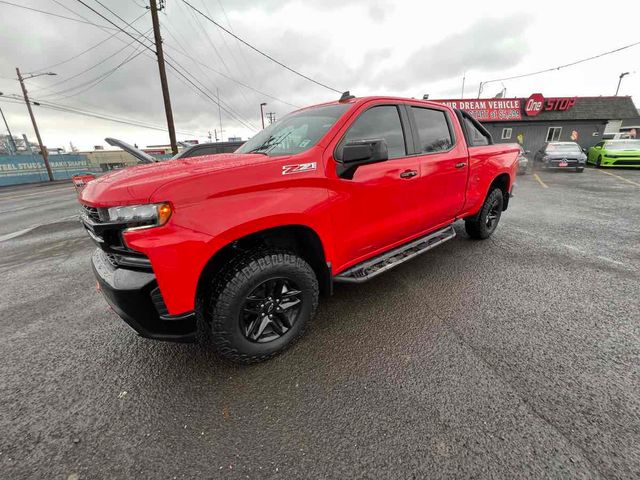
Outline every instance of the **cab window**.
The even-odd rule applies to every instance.
[[[480,146],[489,145],[489,140],[484,133],[480,131],[470,119],[464,116],[464,121],[466,130],[469,137],[468,139],[471,146]]]
[[[440,110],[417,107],[411,107],[418,132],[419,139],[420,153],[430,153],[442,151],[450,149],[453,145],[453,141],[447,120],[445,112]]]
[[[342,141],[342,145],[352,141],[379,139],[384,139],[387,143],[389,159],[406,156],[406,149],[405,140],[399,113],[397,106],[384,105],[370,108],[360,115],[350,127]]]

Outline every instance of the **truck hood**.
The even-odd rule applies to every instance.
[[[240,154],[230,153],[171,160],[149,164],[135,166],[104,175],[89,182],[79,195],[80,202],[97,207],[102,207],[118,205],[129,205],[147,203],[154,192],[163,185],[178,179],[201,174],[256,165],[272,161],[270,157],[260,154]]]

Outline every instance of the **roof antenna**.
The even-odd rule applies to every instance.
[[[340,103],[345,102],[347,101],[355,98],[356,97],[352,95],[351,96],[349,91],[344,91],[346,92],[343,92],[339,100]]]

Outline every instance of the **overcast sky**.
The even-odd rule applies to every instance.
[[[463,76],[466,72],[465,97],[476,97],[479,82],[554,67],[638,41],[639,4],[628,1],[623,7],[608,8],[602,2],[484,1],[429,2],[424,0],[320,0],[312,1],[258,0],[189,0],[192,4],[264,52],[308,76],[341,91],[347,89],[357,96],[378,94],[438,98],[460,98]],[[50,68],[58,76],[45,76],[26,82],[32,98],[161,126],[166,125],[157,67],[151,52],[140,54],[107,76],[102,76],[143,49],[124,34],[116,35],[90,51],[66,63],[54,66],[111,36],[114,32],[0,3],[0,90],[5,96],[20,93],[14,67],[19,66],[24,73]],[[218,92],[221,100],[234,117],[222,111],[223,136],[251,136],[260,125],[259,103],[268,102],[266,109],[281,117],[297,107],[336,99],[339,95],[293,74],[247,48],[192,11],[180,0],[166,0],[167,7],[161,14],[165,50],[173,63],[212,97]],[[546,96],[585,96],[614,95],[620,72],[633,72],[622,81],[620,94],[640,99],[640,45],[575,67],[503,83],[508,96],[527,96],[537,91]],[[103,143],[104,136],[113,136],[142,146],[168,143],[168,133],[55,111],[34,107],[45,145],[68,148],[70,140],[82,150]],[[169,83],[179,140],[192,138],[220,128],[218,107],[169,69]],[[11,0],[19,4],[108,26],[107,22],[76,0]],[[0,103],[15,136],[24,133],[36,141],[24,104]],[[101,0],[128,23],[145,12],[145,0]],[[152,27],[148,12],[132,26],[144,33]],[[83,0],[119,25],[124,24],[93,0]],[[482,96],[491,97],[504,88],[500,82],[487,85]],[[229,78],[261,91],[265,96],[242,86]]]

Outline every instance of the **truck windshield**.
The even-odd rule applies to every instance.
[[[310,148],[317,143],[324,134],[333,126],[336,121],[350,106],[349,104],[339,104],[312,108],[293,113],[274,123],[257,134],[238,149],[234,153],[263,153],[270,156],[294,155],[302,152]]]

